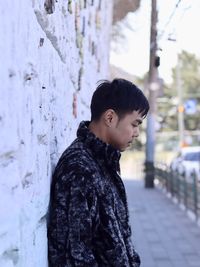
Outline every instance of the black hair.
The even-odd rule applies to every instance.
[[[135,111],[139,111],[143,117],[147,117],[146,116],[149,110],[149,104],[147,99],[143,93],[136,85],[131,82],[124,79],[114,79],[112,82],[105,80],[99,84],[95,91],[92,97],[91,104],[90,109],[91,107],[91,121],[98,121],[104,112],[109,109],[113,109],[121,119],[125,114]]]

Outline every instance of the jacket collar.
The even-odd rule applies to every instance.
[[[94,155],[97,159],[104,160],[106,164],[118,171],[119,171],[119,160],[121,155],[120,152],[111,145],[104,142],[93,134],[89,129],[88,127],[90,122],[88,121],[82,121],[79,126],[78,130],[77,131],[77,136],[80,140],[84,142],[86,146],[90,148]]]

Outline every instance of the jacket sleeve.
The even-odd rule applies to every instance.
[[[130,264],[131,267],[139,267],[141,263],[140,257],[138,253],[135,251],[131,238],[131,236],[129,236],[125,241],[128,253],[129,254]]]
[[[93,221],[95,217],[96,203],[97,199],[93,191],[95,189],[88,190],[88,182],[85,176],[82,174],[69,174],[70,178],[66,176],[59,177],[52,187],[49,213],[48,232],[48,250],[49,266],[52,267],[98,267],[93,253],[91,244],[92,242],[92,233]],[[70,182],[66,181],[70,180]]]

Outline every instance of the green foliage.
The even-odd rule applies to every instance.
[[[183,98],[183,103],[188,99],[195,98],[200,104],[200,60],[193,54],[186,51],[182,51],[179,55],[179,69],[180,81]],[[162,120],[162,124],[161,131],[178,131],[178,117],[177,119],[178,109],[177,111],[178,106],[177,85],[177,65],[172,70],[172,79],[173,79],[172,83],[164,86],[164,97],[167,101],[162,101],[162,98],[158,99],[158,113]],[[185,129],[190,131],[191,130],[196,130],[200,129],[200,119],[199,115],[200,105],[198,104],[197,110],[196,114],[189,115],[184,112],[184,119]]]
[[[179,64],[180,72],[181,86],[183,95],[183,99],[184,101],[190,98],[193,98],[198,100],[199,103],[200,97],[200,59],[197,58],[194,54],[184,51],[183,50],[179,56]],[[188,115],[190,114],[184,114],[184,119],[185,129],[188,130],[196,130],[200,128],[200,122],[199,113],[197,110],[196,114]],[[176,73],[174,68],[173,70],[173,84],[175,84],[176,78]],[[199,105],[196,110],[200,109]]]
[[[182,90],[183,92],[183,96],[187,97],[188,94],[197,96],[196,95],[197,92],[200,87],[200,60],[193,54],[186,51],[182,51],[179,55],[179,63],[180,75]],[[177,76],[176,67],[172,69],[172,73],[173,81],[172,86],[176,86],[176,80]]]

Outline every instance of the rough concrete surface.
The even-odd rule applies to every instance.
[[[110,32],[112,21],[112,1],[84,1],[76,0],[72,1],[26,0],[7,0],[1,1],[0,10],[0,127],[0,193],[1,197],[0,206],[0,267],[43,267],[47,266],[46,214],[48,206],[51,175],[58,158],[69,143],[74,139],[77,126],[82,119],[89,119],[89,102],[97,81],[109,77],[109,71],[108,61]]]

